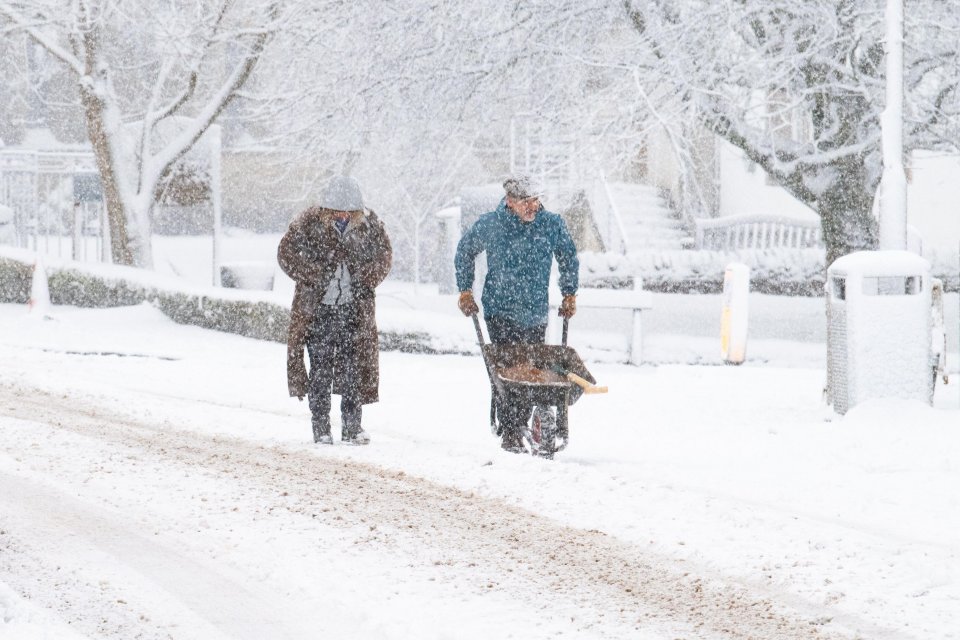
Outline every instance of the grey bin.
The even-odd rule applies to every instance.
[[[828,319],[828,395],[835,411],[841,415],[863,401],[873,398],[904,398],[932,402],[934,378],[931,368],[931,287],[930,264],[918,255],[905,251],[871,251],[854,253],[836,260],[827,271]]]

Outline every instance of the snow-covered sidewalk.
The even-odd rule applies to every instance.
[[[411,477],[535,517],[520,524],[605,537],[646,559],[702,580],[706,593],[744,590],[771,604],[776,614],[813,622],[810,637],[833,632],[872,638],[957,638],[960,620],[960,427],[956,381],[939,389],[936,407],[893,401],[867,403],[839,420],[820,405],[823,374],[816,345],[770,342],[762,367],[589,365],[610,395],[584,398],[571,409],[571,445],[552,462],[502,453],[487,428],[488,384],[479,357],[381,354],[381,402],[364,410],[372,446],[317,448],[310,443],[306,405],[285,397],[284,346],[175,325],[149,306],[109,310],[53,309],[54,320],[37,321],[15,305],[0,305],[0,386],[6,390],[0,418],[0,473],[7,480],[0,505],[0,630],[4,638],[62,637],[66,623],[80,637],[125,637],[136,626],[181,637],[242,637],[229,622],[233,611],[275,609],[290,638],[306,633],[304,617],[324,621],[326,635],[360,637],[613,637],[709,637],[722,632],[676,616],[647,616],[644,611],[602,610],[590,593],[542,592],[544,581],[508,571],[481,585],[473,561],[446,546],[397,552],[396,518],[339,526],[336,517],[349,517],[340,501],[307,524],[277,510],[275,500],[223,481],[220,462],[197,463],[189,436],[246,451],[280,451],[294,466],[303,455],[318,462],[317,487],[348,500],[352,489],[329,470],[337,463],[366,465],[389,478]],[[100,423],[119,439],[124,423],[157,446],[165,427],[186,448],[179,468],[96,435]],[[29,523],[100,523],[65,540],[29,527]],[[25,587],[39,575],[75,605],[50,612],[50,598]],[[531,564],[565,552],[520,538],[513,544]],[[323,503],[322,493],[290,487],[299,507]],[[563,621],[529,609],[552,595]],[[50,565],[80,556],[84,569],[47,573]],[[660,335],[653,346],[692,344],[685,336]],[[321,617],[302,611],[318,600],[331,606]],[[218,590],[247,588],[232,604]],[[267,596],[278,584],[288,584],[289,598]],[[215,571],[193,581],[194,562]],[[31,390],[32,398],[14,401],[17,390]],[[30,509],[17,497],[34,492]],[[143,547],[143,567],[132,560]]]

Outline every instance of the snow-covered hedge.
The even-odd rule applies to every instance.
[[[131,305],[149,301],[176,322],[232,333],[248,337],[282,342],[286,340],[286,331],[289,321],[289,310],[274,302],[249,300],[231,296],[212,295],[198,291],[181,291],[123,278],[111,278],[69,267],[48,268],[48,278],[51,301],[55,304],[63,304],[84,307],[107,307]]]
[[[0,301],[24,304],[29,300],[32,270],[30,265],[17,260],[0,256]]]
[[[584,253],[580,255],[581,268],[580,273],[582,286],[620,288],[631,287],[635,276],[641,277],[644,290],[677,293],[695,292],[702,293],[722,292],[724,272],[730,262],[740,262],[750,267],[752,291],[775,294],[815,296],[822,295],[825,275],[825,255],[823,249],[804,249],[749,250],[729,251],[683,250],[633,253],[626,255],[603,253]],[[958,280],[955,254],[951,263],[950,256],[932,261],[933,275],[943,280],[948,291],[958,290]]]
[[[46,265],[45,269],[51,302],[55,304],[83,307],[105,307],[124,306],[150,302],[176,322],[266,340],[285,342],[289,320],[289,303],[279,303],[272,292],[257,292],[229,289],[190,287],[180,281],[137,269],[110,265],[63,263]],[[25,304],[29,300],[33,273],[33,253],[24,250],[4,248],[0,260],[0,302]],[[462,353],[463,349],[438,344],[433,336],[417,331],[380,331],[381,349],[420,353]]]
[[[644,289],[652,291],[714,293],[722,291],[725,267],[732,262],[740,262],[750,266],[752,291],[797,295],[822,295],[825,271],[823,250],[814,249],[792,250],[708,251],[668,251],[633,253],[626,255],[587,253],[581,254],[581,281],[584,286],[632,287],[633,276],[642,277]]]

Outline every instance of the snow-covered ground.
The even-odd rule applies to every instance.
[[[938,388],[935,406],[893,400],[865,403],[839,419],[823,407],[822,311],[813,299],[751,299],[756,324],[744,367],[708,366],[719,362],[713,296],[657,296],[647,323],[645,367],[593,362],[588,366],[610,395],[586,396],[571,409],[571,445],[552,462],[502,452],[487,428],[488,382],[479,357],[381,354],[381,403],[365,408],[364,421],[374,441],[369,447],[317,447],[310,442],[307,406],[285,396],[284,346],[174,324],[148,305],[104,311],[54,307],[51,321],[29,316],[23,306],[0,306],[0,638],[19,640],[41,638],[493,638],[587,637],[610,638],[960,638],[960,379]],[[386,325],[410,307],[438,311],[433,330],[460,341],[466,320],[438,313],[454,304],[450,296],[413,295],[407,288],[389,283],[380,295],[379,315]],[[585,345],[596,323],[575,319],[570,338]]]

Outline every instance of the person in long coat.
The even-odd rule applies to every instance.
[[[384,226],[375,213],[365,207],[359,185],[353,178],[340,176],[332,179],[323,192],[317,205],[302,212],[294,219],[279,244],[278,261],[281,267],[296,283],[288,335],[287,374],[290,395],[302,399],[306,394],[310,405],[314,442],[332,445],[330,416],[331,393],[340,395],[341,438],[351,444],[368,444],[371,438],[362,427],[362,406],[379,400],[379,348],[375,309],[375,288],[386,278],[392,264],[392,248]],[[308,375],[304,358],[304,347],[309,355],[310,370]]]

